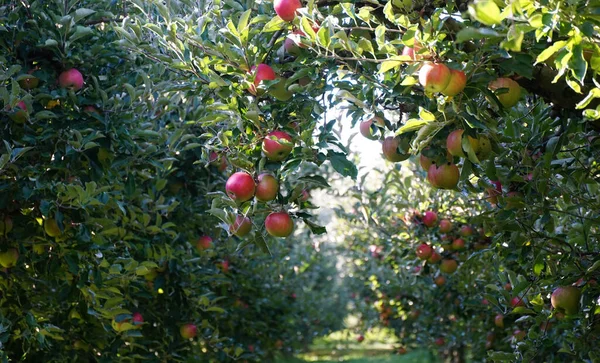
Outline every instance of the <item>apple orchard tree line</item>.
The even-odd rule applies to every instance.
[[[426,343],[460,359],[466,354],[498,360],[595,360],[598,337],[598,212],[597,129],[599,88],[594,77],[600,66],[595,8],[584,1],[476,1],[306,2],[284,0],[271,3],[127,1],[122,4],[88,1],[5,5],[1,24],[3,121],[2,188],[3,237],[2,242],[2,347],[4,358],[70,360],[74,357],[109,361],[115,357],[178,360],[189,358],[259,360],[285,347],[301,347],[300,328],[310,335],[335,326],[336,314],[308,322],[306,316],[328,302],[327,295],[297,308],[288,301],[297,295],[280,293],[310,282],[316,295],[324,283],[322,268],[299,275],[284,260],[261,266],[267,255],[293,249],[316,265],[325,257],[275,237],[289,237],[300,220],[316,235],[326,231],[312,221],[308,189],[329,187],[317,168],[327,162],[342,176],[356,177],[357,170],[331,129],[343,118],[359,124],[362,135],[382,142],[382,155],[391,162],[420,158],[422,180],[443,191],[417,194],[428,198],[431,211],[385,227],[396,252],[378,266],[378,273],[397,275],[403,266],[424,259],[422,278],[397,280],[429,294],[417,300],[433,314],[413,314],[415,331],[395,329],[408,347]],[[377,291],[378,306],[389,325],[399,324],[408,302],[392,303],[387,292]],[[394,190],[402,208],[418,208],[405,197],[410,185],[388,177],[384,189]],[[456,227],[442,234],[453,243],[442,247],[441,226],[431,221],[435,209]],[[343,102],[346,107],[336,120],[323,119],[325,110]],[[439,305],[437,287],[459,303]],[[469,302],[484,293],[489,314]],[[496,338],[484,341],[478,332],[494,325]],[[451,328],[454,323],[463,328],[475,320],[480,325],[470,330]],[[449,202],[464,199],[463,215]],[[383,208],[390,223],[399,212]],[[469,226],[478,232],[467,235],[457,224]],[[376,195],[368,202],[378,206],[386,199]],[[438,320],[433,313],[443,308],[449,313]],[[473,274],[484,289],[473,290]],[[509,279],[512,290],[497,287]],[[265,307],[273,307],[277,314],[264,314]],[[502,313],[503,324],[496,324],[495,315]],[[358,233],[354,244],[367,240]],[[538,323],[547,322],[541,334]]]

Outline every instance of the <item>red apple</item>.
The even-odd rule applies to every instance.
[[[497,314],[494,320],[494,324],[498,327],[500,328],[504,328],[504,318],[502,314]]]
[[[507,291],[511,291],[512,289],[512,285],[510,283],[506,283],[504,286],[504,289]]]
[[[400,142],[400,138],[396,137],[390,137],[385,138],[382,145],[382,149],[384,156],[388,161],[395,162],[399,162],[405,160],[409,158],[410,154],[402,154],[399,150]]]
[[[241,203],[251,199],[255,195],[256,186],[255,182],[251,175],[246,172],[236,172],[230,176],[226,183],[226,192],[228,196],[236,202]]]
[[[363,335],[359,335],[357,338],[357,340],[359,343],[363,342],[365,338],[364,337]]]
[[[432,186],[436,188],[443,189],[455,189],[458,183],[460,176],[460,172],[458,168],[455,164],[448,162],[448,163],[440,165],[439,168],[436,164],[432,164],[429,169],[427,175],[427,179]]]
[[[433,251],[430,258],[427,261],[432,264],[438,263],[442,258],[442,256],[438,253],[435,251]]]
[[[294,20],[296,13],[297,9],[302,6],[300,0],[274,0],[274,9],[277,14],[282,20],[290,22]]]
[[[518,83],[513,80],[509,78],[499,78],[489,83],[488,87],[491,91],[495,91],[499,89],[508,89],[508,92],[496,95],[501,104],[506,108],[510,108],[518,103],[521,95],[521,89]]]
[[[452,243],[452,249],[458,251],[458,250],[462,250],[465,248],[465,244],[464,240],[460,239],[455,239]]]
[[[453,259],[443,259],[440,265],[440,271],[450,274],[454,273],[457,269],[458,265],[457,261]]]
[[[24,101],[19,101],[16,106],[14,110],[11,110],[9,105],[8,107],[7,105],[7,109],[12,111],[9,116],[13,121],[17,123],[22,124],[26,122],[28,118],[28,112],[27,107]]]
[[[526,332],[518,329],[513,332],[513,337],[518,341],[523,340],[525,338],[526,334]]]
[[[132,315],[132,320],[134,324],[134,325],[138,325],[143,323],[144,321],[142,314],[138,312],[134,312]]]
[[[256,197],[259,201],[266,202],[274,200],[277,196],[279,189],[279,184],[276,178],[272,175],[268,173],[261,173],[258,177],[258,182],[256,186]]]
[[[420,273],[422,269],[422,267],[420,266],[415,266],[413,269],[413,273],[416,274]]]
[[[218,266],[220,270],[224,273],[228,273],[229,272],[230,264],[228,260],[223,260]]]
[[[450,232],[452,228],[452,224],[449,220],[445,219],[444,219],[440,221],[439,226],[439,231],[442,233],[446,233]]]
[[[515,297],[513,297],[510,302],[511,307],[515,308],[521,306],[525,306],[525,303],[522,298],[521,298],[517,296]]]
[[[302,192],[300,197],[299,198],[300,202],[304,202],[308,201],[310,197],[310,194],[305,188]]]
[[[193,324],[189,323],[180,327],[180,334],[182,338],[187,339],[191,339],[197,336],[197,327]]]
[[[466,237],[473,235],[474,231],[472,227],[468,225],[464,225],[462,226],[461,227],[459,233],[461,236]]]
[[[421,68],[419,72],[419,83],[423,86],[425,91],[428,92],[434,93],[443,91],[448,85],[450,81],[451,77],[451,73],[449,68],[445,65],[441,63],[426,62]]]
[[[432,164],[433,164],[433,160],[427,157],[423,154],[421,154],[419,158],[419,161],[420,165],[423,169],[423,170],[427,171]]]
[[[273,131],[266,136],[263,141],[262,149],[265,155],[269,160],[274,161],[281,161],[285,159],[291,152],[293,150],[294,144],[293,140],[291,136],[285,132],[281,131]]]
[[[448,84],[445,89],[441,91],[443,95],[450,96],[455,96],[461,92],[462,92],[466,85],[466,76],[464,72],[459,70],[450,69],[450,79]]]
[[[254,80],[253,84],[249,88],[249,92],[254,95],[256,95],[260,93],[257,88],[261,82],[261,81],[266,80],[275,80],[277,77],[273,69],[269,66],[262,63],[257,66],[253,66],[249,72],[254,73]]]
[[[443,338],[439,337],[441,338],[436,338],[434,342],[435,344],[439,346],[443,346],[445,343],[445,342],[444,338]]]
[[[196,247],[198,251],[201,251],[212,247],[212,243],[213,241],[211,237],[207,236],[201,236],[198,240],[196,244]]]
[[[378,117],[376,117],[369,120],[361,122],[359,128],[361,135],[368,139],[372,140],[376,140],[380,137],[377,135],[381,134],[381,130],[377,127],[385,127],[384,121]]]
[[[294,228],[294,224],[291,218],[288,213],[284,212],[274,212],[269,214],[265,220],[265,228],[269,234],[275,237],[287,237],[293,232]]]
[[[433,249],[428,244],[422,243],[417,247],[416,252],[417,257],[423,260],[429,259],[433,253]]]
[[[483,298],[482,300],[482,304],[487,306],[488,304],[489,306],[489,301],[487,299]]]
[[[432,211],[426,211],[423,216],[422,219],[422,223],[426,226],[431,228],[432,227],[437,223],[438,218],[437,213],[436,213]]]
[[[239,237],[242,237],[246,235],[251,231],[252,227],[252,223],[250,219],[249,218],[242,215],[237,215],[235,221],[231,226],[230,224],[229,232]]]
[[[458,129],[451,132],[448,136],[446,142],[447,149],[450,154],[454,156],[465,157],[462,147],[462,136],[465,130]]]
[[[572,286],[563,286],[555,289],[551,296],[551,303],[554,308],[559,312],[563,312],[567,315],[573,315],[578,313],[580,304],[581,292],[579,288]]]
[[[226,156],[213,151],[211,151],[209,155],[209,160],[210,164],[216,167],[221,172],[225,171],[227,167],[227,160]]]
[[[79,90],[83,87],[84,83],[83,77],[81,73],[75,68],[70,69],[65,71],[60,74],[58,80],[59,85],[63,88],[67,88],[71,89],[75,91]]]

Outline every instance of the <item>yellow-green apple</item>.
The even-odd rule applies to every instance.
[[[282,20],[290,22],[294,20],[296,13],[297,9],[302,6],[300,0],[274,0],[274,9],[276,13]]]
[[[229,228],[229,232],[239,237],[242,237],[246,235],[250,232],[252,228],[252,224],[251,220],[247,217],[242,215],[237,215],[235,220],[233,224]]]
[[[460,236],[467,237],[473,235],[474,231],[472,227],[468,225],[462,225],[459,231]]]
[[[573,315],[578,313],[580,304],[581,292],[579,288],[572,286],[563,286],[555,289],[551,296],[551,303],[554,308],[560,312],[563,312],[567,315]]]
[[[500,328],[504,328],[504,316],[501,314],[497,314],[494,319],[494,324],[498,327]]]
[[[288,213],[284,212],[274,212],[269,214],[265,220],[265,227],[267,231],[271,236],[278,237],[287,237],[293,232],[294,228],[294,224],[291,218]]]
[[[422,218],[422,222],[425,226],[430,227],[434,227],[438,220],[438,217],[436,212],[432,211],[426,211],[423,216]]]
[[[255,195],[256,186],[255,182],[252,176],[246,172],[236,172],[229,177],[226,183],[226,192],[228,196],[236,202],[241,203],[251,199]]]
[[[0,220],[0,236],[3,236],[9,233],[13,228],[13,222],[11,217],[10,216],[6,216],[3,220]]]
[[[453,163],[448,162],[439,166],[435,164],[433,164],[429,167],[427,175],[427,179],[432,186],[436,188],[443,189],[453,189],[457,186],[460,176],[460,172],[457,166]]]
[[[452,246],[451,246],[453,250],[463,250],[465,247],[465,243],[463,239],[457,238],[459,239],[455,239],[452,243]]]
[[[459,70],[450,69],[450,79],[445,89],[441,91],[443,95],[450,96],[455,96],[463,91],[466,85],[466,76],[464,72]]]
[[[264,138],[262,146],[262,150],[265,155],[269,160],[274,161],[281,161],[285,159],[291,152],[293,150],[294,144],[292,137],[284,131],[273,131]]]
[[[259,201],[266,202],[274,200],[277,196],[279,189],[279,184],[276,178],[272,175],[268,173],[260,173],[257,179],[258,181],[256,185],[256,197]]]
[[[416,252],[417,257],[423,260],[425,260],[429,259],[432,255],[433,251],[432,247],[425,243],[422,243],[417,247]]]
[[[444,219],[440,221],[439,226],[439,231],[442,233],[446,233],[450,232],[453,226],[451,222],[449,220],[445,219]]]
[[[489,83],[488,88],[494,92],[500,89],[507,89],[508,91],[500,94],[496,94],[496,96],[502,105],[506,108],[510,108],[517,104],[520,98],[521,94],[521,89],[519,84],[515,81],[509,78],[499,78]]]
[[[382,144],[382,149],[384,156],[388,161],[395,162],[399,162],[405,160],[409,158],[410,154],[404,154],[399,151],[400,141],[401,139],[398,137],[390,137],[385,138]]]
[[[378,117],[374,117],[374,118],[361,122],[359,128],[361,135],[368,139],[373,140],[377,140],[381,134],[380,127],[385,127],[385,123],[382,119]]]
[[[158,275],[158,272],[156,268],[151,268],[149,272],[148,273],[144,275],[145,280],[148,281],[154,281]]]
[[[44,229],[47,234],[51,237],[56,237],[61,235],[62,234],[61,229],[60,229],[56,220],[52,218],[49,218],[44,221]]]
[[[479,160],[484,160],[488,158],[492,151],[492,147],[490,141],[488,137],[484,135],[479,135],[477,139],[477,144],[478,148],[475,152],[475,148],[473,146],[473,142],[471,142],[471,144],[474,150],[476,155]]]
[[[196,325],[190,323],[186,324],[185,324],[180,327],[180,334],[182,338],[187,339],[191,339],[197,336],[197,329]]]
[[[250,71],[254,76],[253,84],[250,85],[249,90],[250,94],[256,95],[260,93],[257,87],[260,85],[261,81],[266,80],[275,80],[277,76],[274,71],[271,67],[265,64],[261,63],[261,64],[252,67]]]
[[[445,259],[441,261],[440,266],[440,271],[451,274],[452,273],[453,273],[457,270],[458,264],[456,260],[452,259]]]
[[[30,90],[38,87],[39,83],[39,79],[37,77],[30,75],[26,75],[28,76],[23,76],[18,82],[21,88],[22,88],[26,90]]]
[[[442,258],[442,256],[437,252],[435,251],[434,250],[428,260],[426,261],[432,264],[438,263]]]
[[[440,92],[444,90],[448,85],[450,81],[451,75],[450,69],[445,65],[440,63],[426,62],[421,68],[419,72],[419,83],[423,86],[425,91],[431,93]]]
[[[211,237],[209,236],[201,236],[196,243],[196,248],[198,251],[202,251],[208,249],[212,247],[212,243],[213,241]]]
[[[6,251],[2,252],[0,252],[0,265],[4,268],[11,268],[15,266],[18,260],[19,256],[18,250],[14,248],[10,248]]]
[[[58,80],[59,85],[63,88],[67,88],[71,89],[75,91],[79,90],[83,87],[84,83],[83,77],[81,73],[75,68],[70,69],[65,71],[60,74]]]

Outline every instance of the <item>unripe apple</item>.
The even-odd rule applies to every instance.
[[[250,72],[254,74],[254,81],[252,85],[248,89],[251,94],[256,95],[260,93],[257,88],[263,80],[275,80],[277,76],[274,71],[271,67],[262,63],[257,66],[252,66]]]
[[[198,240],[196,244],[196,247],[198,251],[202,251],[208,249],[212,247],[212,243],[213,241],[211,237],[209,236],[201,236]]]
[[[428,244],[422,243],[417,247],[416,252],[417,257],[423,260],[426,260],[430,258],[433,252],[433,249]]]
[[[499,314],[495,316],[494,323],[497,327],[502,328],[504,328],[504,318],[502,314]]]
[[[551,303],[554,308],[560,312],[563,312],[567,315],[573,315],[578,313],[580,304],[581,292],[579,288],[572,286],[563,286],[555,289],[551,296]]]
[[[502,105],[506,108],[510,108],[517,104],[520,98],[521,94],[521,89],[519,84],[513,80],[509,78],[499,78],[489,83],[488,87],[491,91],[495,91],[499,89],[507,88],[509,91],[501,94],[496,94],[496,96]]]
[[[19,256],[18,250],[14,248],[10,248],[6,251],[2,252],[0,252],[0,265],[4,268],[11,268],[15,266],[18,260]]]
[[[426,261],[429,263],[434,264],[439,262],[442,258],[442,256],[438,253],[435,251],[433,251],[430,258]]]
[[[361,122],[359,128],[361,135],[368,139],[373,140],[377,140],[382,131],[377,127],[386,127],[384,122],[380,117],[376,117],[369,120]]]
[[[466,237],[473,235],[474,231],[472,227],[468,225],[464,225],[462,226],[461,227],[459,233],[461,236]]]
[[[455,96],[464,90],[467,81],[465,73],[463,71],[452,69],[450,69],[450,79],[445,89],[441,91],[443,95],[450,96]]]
[[[252,227],[252,223],[250,219],[249,218],[242,215],[237,215],[235,220],[233,224],[231,226],[230,224],[229,232],[239,237],[242,237],[246,235],[251,231]]]
[[[294,144],[293,140],[290,135],[285,132],[281,131],[273,131],[266,136],[263,141],[262,149],[265,155],[269,160],[274,161],[281,161],[285,159],[291,152],[293,150]]]
[[[457,261],[453,259],[443,259],[440,265],[440,271],[450,274],[454,273],[457,269],[458,265]]]
[[[10,216],[6,216],[3,220],[0,220],[0,236],[4,236],[10,232],[13,228],[13,222],[11,217]]]
[[[297,9],[302,6],[300,0],[274,0],[274,9],[277,14],[282,20],[290,22],[294,20],[296,13]]]
[[[451,75],[450,69],[445,65],[441,63],[437,63],[427,62],[421,68],[419,72],[419,83],[423,86],[425,91],[431,93],[440,92],[444,90],[448,85],[450,81]]]
[[[269,234],[275,237],[287,237],[293,232],[294,228],[294,224],[291,218],[288,213],[284,212],[274,212],[269,214],[265,220],[265,228]]]
[[[187,339],[191,339],[197,336],[197,327],[193,324],[189,323],[180,327],[180,334],[182,338]]]
[[[452,228],[452,224],[449,220],[445,219],[444,219],[440,221],[439,226],[439,231],[442,233],[446,233],[450,232]]]
[[[448,162],[448,163],[440,165],[439,168],[436,164],[432,164],[428,170],[427,179],[432,186],[436,188],[443,189],[453,189],[457,186],[460,176],[460,172],[458,168],[455,164]]]
[[[465,244],[464,240],[460,239],[455,239],[452,243],[452,249],[457,251],[462,250],[465,248]]]
[[[29,90],[37,88],[39,84],[39,80],[36,76],[28,75],[18,81],[20,87],[26,90]]]
[[[65,88],[69,88],[75,91],[79,90],[83,87],[84,83],[83,77],[81,73],[75,68],[70,69],[65,71],[60,74],[58,80],[60,87]]]
[[[425,226],[430,227],[434,227],[437,222],[438,218],[437,213],[432,211],[426,211],[423,216],[422,218],[422,222]]]
[[[61,235],[62,233],[60,229],[56,220],[52,218],[49,218],[44,221],[44,229],[47,234],[51,237],[56,237]]]
[[[511,307],[515,308],[520,306],[524,307],[525,305],[525,303],[522,298],[521,298],[517,296],[515,297],[513,297],[510,302]]]
[[[477,139],[478,150],[475,150],[474,144],[471,137],[469,137],[470,142],[471,140],[471,145],[474,150],[477,157],[480,161],[488,158],[492,151],[492,148],[491,143],[488,137],[484,135],[479,135]]]
[[[256,186],[256,197],[259,201],[266,202],[274,200],[277,196],[279,189],[279,184],[276,178],[272,175],[268,173],[261,173],[258,177],[258,182]]]
[[[388,161],[395,162],[399,162],[408,159],[410,155],[408,154],[404,154],[400,153],[399,149],[400,143],[400,138],[396,137],[390,137],[385,138],[382,145],[382,149],[384,156]]]
[[[229,177],[226,183],[226,192],[228,196],[236,202],[241,203],[251,199],[255,195],[256,186],[255,182],[251,175],[246,172],[236,172]]]

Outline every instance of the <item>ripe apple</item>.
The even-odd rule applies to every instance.
[[[399,152],[400,138],[396,137],[391,137],[391,136],[384,139],[382,146],[382,150],[385,158],[389,161],[394,162],[399,162],[408,159],[410,155],[408,154],[403,154]]]
[[[261,93],[257,88],[261,82],[261,81],[266,80],[275,80],[277,76],[274,71],[271,67],[262,63],[257,66],[252,66],[250,72],[254,74],[254,80],[253,84],[248,88],[249,92],[254,95]]]
[[[422,269],[422,267],[420,266],[415,266],[413,269],[413,273],[416,274],[420,273]]]
[[[455,189],[458,183],[460,176],[460,172],[458,168],[455,164],[448,162],[448,163],[440,165],[439,168],[436,164],[432,164],[428,170],[427,179],[432,186],[436,188],[443,189]]]
[[[455,239],[452,243],[451,248],[452,246],[452,249],[457,251],[462,250],[465,248],[465,242],[464,240],[459,238],[460,239]]]
[[[294,224],[291,218],[288,213],[284,212],[274,212],[269,214],[265,220],[265,228],[269,234],[275,237],[287,237],[293,232],[294,228]]]
[[[301,37],[305,36],[304,32],[300,30],[296,30],[289,34],[286,38],[284,42],[284,50],[288,53],[294,55],[299,54],[301,48],[307,47],[301,43]]]
[[[70,69],[65,71],[60,74],[58,80],[59,85],[63,88],[68,88],[77,91],[83,87],[84,83],[83,77],[81,73],[75,68]]]
[[[209,236],[201,236],[198,240],[196,244],[196,247],[198,251],[202,251],[208,249],[212,247],[212,243],[213,241],[211,237]]]
[[[525,338],[526,334],[526,332],[518,329],[513,332],[513,337],[518,341],[523,340]]]
[[[501,104],[506,108],[510,108],[518,103],[521,95],[521,89],[519,84],[515,81],[509,78],[499,78],[489,83],[488,88],[493,92],[499,89],[508,89],[508,92],[496,95]]]
[[[5,268],[11,268],[15,266],[18,260],[19,256],[18,250],[14,248],[10,248],[6,251],[2,252],[0,252],[0,266],[4,267]]]
[[[256,186],[255,182],[251,175],[246,172],[236,172],[229,177],[226,183],[226,192],[228,196],[236,202],[241,203],[251,199],[255,195]]]
[[[522,298],[521,298],[517,296],[515,297],[513,297],[510,302],[511,307],[515,308],[520,306],[524,307],[525,305],[525,303]]]
[[[230,266],[230,262],[227,260],[223,260],[221,263],[217,264],[217,267],[224,273],[228,273],[229,271]]]
[[[465,157],[462,147],[462,136],[465,130],[458,129],[451,132],[448,136],[446,142],[447,149],[450,154],[454,156]]]
[[[239,237],[242,237],[246,235],[251,231],[252,227],[252,223],[250,219],[249,218],[242,215],[237,215],[235,220],[233,224],[231,226],[230,224],[229,232]]]
[[[274,0],[274,9],[277,14],[282,20],[290,22],[294,20],[296,13],[297,9],[302,6],[300,0]]]
[[[466,237],[473,235],[474,231],[472,227],[468,225],[464,225],[462,226],[461,227],[459,233],[461,236]]]
[[[438,253],[435,251],[433,251],[430,257],[427,261],[432,264],[438,263],[442,258],[442,256]]]
[[[450,69],[445,65],[441,63],[426,62],[421,68],[419,72],[419,83],[423,86],[425,91],[431,93],[440,92],[444,90],[448,85],[450,81],[451,75]]]
[[[440,221],[439,226],[439,231],[442,233],[446,233],[450,232],[453,226],[451,222],[449,220],[445,219],[444,219]]]
[[[507,291],[511,291],[512,289],[512,285],[510,283],[506,283],[504,286],[504,289]]]
[[[263,141],[262,149],[265,155],[269,160],[274,161],[281,161],[285,159],[291,152],[294,146],[294,143],[290,135],[283,131],[273,131],[266,136]]]
[[[439,287],[444,286],[446,282],[446,278],[445,277],[440,275],[441,276],[436,277],[434,281],[435,284]]]
[[[461,92],[462,92],[466,85],[466,76],[464,72],[459,70],[450,69],[450,79],[446,88],[441,91],[443,95],[450,96],[455,96]]]
[[[279,191],[279,184],[276,178],[272,175],[268,173],[260,173],[257,179],[259,181],[256,185],[256,197],[259,201],[266,202],[274,200],[276,198]]]
[[[377,127],[386,127],[384,122],[380,117],[376,117],[365,121],[361,122],[359,128],[361,135],[368,139],[372,140],[376,140],[380,137],[377,135],[381,134],[381,130]]]
[[[436,338],[434,342],[435,344],[439,346],[443,346],[445,343],[445,342],[444,338],[443,338],[439,337],[441,338]]]
[[[227,167],[227,158],[225,155],[212,151],[211,151],[209,155],[209,160],[210,164],[216,167],[221,172],[225,171]]]
[[[142,314],[138,312],[134,312],[132,315],[132,320],[134,324],[134,325],[138,325],[143,323],[144,321]]]
[[[429,158],[423,154],[421,154],[419,158],[419,160],[420,166],[424,169],[422,170],[428,171],[429,167],[433,164],[433,160]]]
[[[488,304],[489,306],[489,301],[487,299],[483,298],[482,300],[482,304],[487,306]]]
[[[7,106],[7,109],[12,112],[8,115],[13,121],[17,123],[22,124],[26,122],[28,118],[28,112],[27,107],[24,101],[19,101],[14,109],[11,109],[10,106]]]
[[[180,334],[182,338],[187,339],[191,339],[197,336],[197,327],[193,324],[189,323],[180,327]]]
[[[454,273],[457,269],[458,265],[457,261],[453,259],[443,259],[440,265],[440,271],[450,274]]]
[[[433,249],[428,244],[424,243],[422,243],[417,247],[416,252],[417,257],[423,260],[426,260],[430,258],[433,252]]]
[[[497,327],[502,328],[504,328],[504,318],[502,314],[499,314],[495,316],[494,323]]]
[[[304,202],[308,201],[310,197],[310,193],[305,189],[303,189],[301,194],[299,198],[300,202]]]
[[[365,338],[364,337],[363,335],[359,335],[357,338],[357,340],[359,343],[363,342]]]
[[[407,353],[407,352],[406,348],[402,347],[401,347],[399,348],[398,348],[397,352],[399,355],[403,355]]]
[[[577,287],[571,286],[562,286],[555,289],[551,296],[551,303],[554,308],[560,312],[563,312],[567,315],[573,315],[579,313],[579,307],[581,295],[581,291]]]
[[[44,221],[44,229],[47,234],[51,237],[56,237],[61,235],[62,233],[60,229],[56,220],[52,218],[49,218]]]
[[[0,220],[0,236],[3,236],[9,233],[13,228],[13,222],[11,217],[7,216],[2,220]]]
[[[430,211],[426,211],[423,216],[422,219],[422,223],[426,226],[431,228],[432,227],[437,223],[438,217],[436,212]]]

